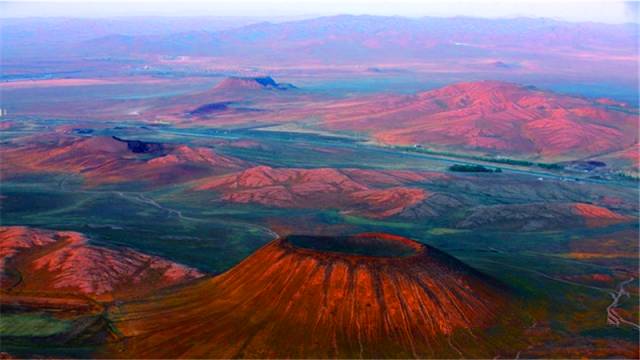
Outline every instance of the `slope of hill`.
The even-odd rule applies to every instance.
[[[243,166],[242,161],[217,154],[207,148],[195,148],[184,145],[154,143],[100,136],[90,137],[77,137],[54,133],[20,139],[15,146],[3,145],[0,149],[2,177],[10,176],[22,173],[45,172],[63,172],[81,175],[88,185],[94,185],[130,181],[143,181],[153,184],[162,184],[193,179],[198,177],[237,170]]]
[[[496,324],[510,307],[511,295],[502,286],[441,251],[398,236],[368,233],[349,237],[292,236],[274,240],[224,274],[183,288],[175,292],[161,294],[148,300],[124,305],[112,313],[117,328],[124,335],[124,341],[111,347],[119,357],[152,358],[355,358],[411,358],[467,356],[486,357],[500,353],[501,341],[484,342],[486,330]],[[515,329],[511,336],[517,337]]]
[[[423,189],[396,185],[426,181],[433,178],[440,178],[444,176],[425,173],[371,171],[352,169],[339,170],[330,168],[310,169],[284,168],[273,168],[266,166],[258,166],[237,173],[204,179],[197,183],[195,190],[200,191],[210,190],[221,193],[223,200],[239,203],[250,203],[273,207],[292,208],[333,208],[348,212],[374,217],[387,217],[399,214],[428,199],[431,195]]]
[[[596,227],[632,221],[632,217],[621,215],[603,207],[584,203],[534,203],[528,204],[481,206],[472,209],[465,219],[458,224],[459,227],[472,229],[487,228],[506,230],[531,231],[587,227]]]
[[[405,145],[423,144],[432,147],[454,150],[478,151],[507,156],[521,156],[545,159],[559,159],[588,157],[622,150],[637,143],[637,110],[604,105],[594,101],[552,93],[514,84],[495,81],[482,81],[456,84],[410,96],[375,96],[370,98],[350,99],[332,105],[324,110],[324,127],[333,130],[344,130],[368,133],[382,143]]]
[[[640,144],[636,143],[630,147],[619,151],[605,154],[594,158],[594,160],[604,162],[608,166],[615,169],[619,169],[630,175],[637,177],[640,171]]]
[[[112,249],[89,244],[87,238],[78,232],[45,230],[16,226],[0,227],[0,269],[3,275],[2,290],[7,292],[3,294],[3,305],[12,304],[17,298],[17,303],[27,300],[33,303],[40,299],[46,302],[48,294],[54,298],[62,294],[72,294],[104,300],[144,294],[157,289],[200,277],[203,274],[194,269],[154,256],[148,255],[129,249]]]

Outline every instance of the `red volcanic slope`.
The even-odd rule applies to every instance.
[[[637,113],[605,106],[600,102],[546,92],[514,84],[495,81],[482,81],[456,84],[410,96],[382,96],[338,102],[324,109],[324,125],[327,129],[356,131],[369,133],[381,142],[391,144],[426,144],[430,146],[457,149],[492,151],[509,156],[514,154],[545,158],[570,158],[592,156],[624,149],[638,142],[637,127]]]
[[[396,186],[384,188],[373,188],[373,185],[398,185],[410,182],[424,181],[438,176],[427,173],[423,174],[399,171],[341,170],[326,168],[315,169],[275,168],[264,166],[257,166],[238,173],[205,179],[197,185],[196,190],[213,190],[223,193],[223,200],[240,203],[253,203],[269,206],[289,208],[335,208],[375,217],[386,217],[398,214],[406,209],[427,199],[431,195],[421,189]]]
[[[587,226],[592,227],[604,226],[631,220],[631,218],[614,212],[608,209],[598,206],[582,203],[576,203],[571,205],[572,212],[580,216],[585,222]]]
[[[0,227],[0,266],[3,273],[8,270],[19,271],[20,281],[15,285],[8,279],[4,279],[3,288],[10,290],[10,294],[23,294],[37,292],[40,297],[47,293],[77,293],[103,299],[110,299],[115,295],[120,297],[128,295],[140,294],[202,276],[197,270],[165,260],[161,258],[144,254],[130,249],[111,249],[90,245],[85,237],[78,232],[43,230],[15,226],[11,227]]]
[[[640,144],[635,144],[635,145],[627,149],[622,151],[619,155],[619,157],[629,162],[637,169],[640,165]]]
[[[109,137],[76,137],[57,134],[49,134],[24,140],[16,147],[3,146],[0,150],[0,155],[3,160],[1,167],[3,174],[30,172],[63,172],[81,174],[89,185],[139,180],[155,183],[165,183],[193,179],[202,176],[227,172],[239,169],[243,163],[239,160],[217,154],[207,148],[194,148],[184,145],[162,144],[153,144],[148,153],[134,153],[125,142]]]
[[[636,144],[621,151],[611,153],[601,156],[594,158],[595,160],[604,161],[607,165],[607,166],[627,171],[632,174],[638,174],[640,171],[640,144]]]
[[[594,205],[582,203],[535,203],[531,204],[497,205],[475,207],[458,226],[464,228],[496,228],[533,231],[538,230],[588,226],[593,227],[606,226],[623,222],[632,221],[631,217],[618,214],[608,209]]]
[[[500,340],[486,341],[486,329],[497,323],[502,315],[518,316],[507,305],[511,300],[507,291],[493,281],[446,254],[408,239],[386,234],[363,234],[344,238],[291,237],[274,240],[226,273],[144,301],[124,305],[112,314],[117,328],[125,336],[125,341],[112,349],[116,357],[151,358],[449,358],[464,355],[472,357],[492,357],[498,354]],[[365,253],[382,250],[394,256],[372,256]],[[509,345],[515,349],[516,341]]]

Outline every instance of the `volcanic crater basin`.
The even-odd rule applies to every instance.
[[[520,342],[518,329],[521,323],[512,293],[498,282],[439,250],[403,237],[378,233],[366,233],[347,237],[291,236],[270,242],[227,272],[144,300],[128,303],[113,309],[110,316],[123,339],[109,346],[109,356],[139,358],[432,358],[514,356]]]
[[[355,236],[345,236],[337,237],[305,235],[291,235],[284,239],[282,246],[320,252],[329,252],[337,254],[360,256],[384,257],[388,258],[414,256],[425,250],[423,245],[404,238],[387,235],[371,234],[362,234]]]

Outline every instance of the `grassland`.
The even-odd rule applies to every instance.
[[[81,177],[56,174],[39,174],[13,178],[2,182],[1,225],[22,225],[86,233],[92,243],[110,247],[128,247],[175,261],[214,274],[228,270],[273,238],[274,232],[346,234],[361,232],[388,232],[408,237],[441,249],[503,283],[520,295],[531,316],[531,324],[539,324],[555,337],[633,341],[638,331],[628,326],[615,327],[607,323],[606,309],[611,303],[611,294],[622,281],[638,275],[637,258],[577,258],[568,256],[574,242],[626,231],[637,233],[637,223],[627,223],[598,228],[572,228],[543,231],[463,230],[455,226],[465,215],[465,210],[442,212],[438,216],[415,219],[396,217],[377,219],[344,213],[337,209],[288,209],[224,202],[215,193],[205,197],[183,185],[156,187],[125,183],[91,188],[84,185]],[[100,130],[104,134],[145,135],[144,139],[204,144],[213,140],[249,139],[259,143],[262,147],[249,148],[229,146],[221,141],[211,145],[219,152],[256,164],[264,164],[276,167],[321,167],[387,169],[404,169],[443,172],[456,160],[439,159],[401,149],[383,148],[347,140],[303,134],[243,130],[229,133],[189,129],[140,130],[134,127]],[[454,180],[411,184],[432,193],[456,195],[467,207],[484,205],[532,203],[550,201],[595,201],[603,196],[615,196],[630,204],[637,199],[637,189],[625,182],[609,181],[565,183],[560,175],[553,175],[540,182],[538,172],[505,170],[501,173],[459,173]],[[70,323],[45,314],[3,314],[0,324],[0,335],[12,337],[4,348],[14,350],[30,346],[23,339],[44,337],[66,332]],[[618,305],[631,322],[639,299],[635,288]],[[595,274],[606,275],[612,280],[598,283],[587,279]],[[533,165],[545,171],[562,171],[542,166]],[[54,351],[42,346],[48,354],[59,354]]]

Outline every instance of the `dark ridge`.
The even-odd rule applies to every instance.
[[[155,153],[164,151],[164,146],[159,143],[145,142],[137,140],[127,140],[119,138],[116,136],[112,136],[112,138],[118,141],[127,143],[127,146],[130,151],[134,153]]]
[[[245,107],[236,107],[228,106],[234,103],[229,101],[230,102],[223,102],[211,103],[203,105],[187,113],[188,115],[193,116],[206,116],[214,114],[223,112],[229,110],[239,113],[254,112],[260,112],[265,110],[255,108]]]
[[[520,64],[514,63],[508,63],[501,61],[497,61],[493,63],[493,66],[500,69],[515,69],[521,66],[518,65]]]
[[[253,81],[259,85],[263,88],[268,89],[285,90],[294,89],[298,88],[292,84],[288,83],[280,83],[276,82],[273,78],[269,76],[247,77],[234,76],[228,78],[228,80]]]
[[[587,160],[589,161],[574,161],[570,163],[569,164],[570,168],[580,171],[591,171],[595,170],[599,168],[606,167],[606,163],[601,161],[591,160]]]
[[[455,164],[451,166],[450,165],[449,170],[455,172],[471,172],[494,173],[499,173],[503,171],[499,168],[492,169],[481,165],[469,165],[459,164]]]
[[[232,103],[232,102],[228,101],[223,102],[218,102],[206,104],[199,107],[189,112],[190,115],[203,115],[227,110]]]
[[[595,167],[605,167],[606,165],[606,163],[600,161],[596,161],[590,160],[592,161],[587,161],[587,165],[588,164]]]
[[[264,86],[277,87],[279,87],[279,84],[275,82],[275,80],[269,76],[264,76],[266,77],[255,77],[254,80],[260,84]]]
[[[95,131],[93,129],[87,128],[76,128],[72,130],[77,134],[82,135],[86,135],[91,134]]]

